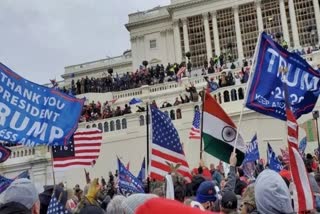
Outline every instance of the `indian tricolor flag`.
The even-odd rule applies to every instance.
[[[237,128],[231,119],[209,93],[206,93],[205,98],[203,117],[203,133],[202,133],[204,144],[204,151],[225,162],[229,163],[230,156],[233,151],[235,143],[236,136],[236,132]],[[245,155],[246,148],[243,139],[239,134],[238,141],[236,147],[237,158],[238,160],[237,165],[241,165]]]

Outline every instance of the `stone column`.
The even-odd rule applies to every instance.
[[[175,55],[175,61],[178,63],[180,63],[182,59],[182,51],[181,44],[180,33],[179,24],[179,20],[174,20],[173,25],[174,35],[174,39]]]
[[[189,52],[190,51],[189,42],[188,30],[187,25],[187,18],[183,18],[182,20],[183,26],[183,33],[184,43],[185,53]]]
[[[289,31],[287,22],[286,11],[285,7],[284,0],[280,0],[279,5],[280,3],[280,12],[282,28],[283,37],[286,42],[287,40],[288,46],[290,46],[290,42]]]
[[[211,40],[209,24],[208,17],[209,16],[208,13],[204,13],[203,15],[204,25],[205,33],[206,47],[207,53],[207,57],[208,63],[209,61],[212,57],[212,49]]]
[[[318,42],[320,45],[320,9],[318,1],[320,0],[313,0],[313,3],[315,15],[316,24],[318,36]]]
[[[217,22],[216,11],[212,11],[214,12],[211,12],[212,20],[213,29],[214,39],[214,45],[215,53],[218,57],[221,54],[219,40],[219,35],[218,26]]]
[[[237,5],[233,7],[234,17],[235,22],[236,38],[237,42],[238,56],[238,61],[241,63],[244,58],[243,48],[242,44],[241,31],[239,18],[239,14],[238,5]]]
[[[167,35],[167,29],[163,29],[165,30],[160,31],[160,43],[161,47],[158,46],[156,47],[162,49],[160,50],[161,56],[158,57],[158,59],[161,59],[161,63],[164,64],[165,64],[171,59],[168,59],[167,50],[168,46],[167,45],[166,39]]]
[[[256,0],[256,4],[257,16],[258,28],[259,32],[262,32],[264,29],[262,14],[261,5],[261,0]]]
[[[137,46],[137,38],[136,36],[132,36],[131,39],[131,47],[133,62],[133,67],[136,68],[139,66],[138,59],[139,51],[138,53]]]
[[[294,4],[293,0],[289,0],[288,3],[289,7],[289,11],[291,23],[293,38],[294,48],[297,49],[295,48],[299,48],[301,47],[299,39],[299,35],[298,30],[296,18]]]

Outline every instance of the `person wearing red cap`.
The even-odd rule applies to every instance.
[[[179,213],[188,214],[211,214],[216,212],[211,212],[201,211],[201,209],[197,208],[193,208],[185,205],[176,201],[159,198],[155,198],[147,201],[139,207],[138,208],[135,214],[164,214],[162,213],[171,214],[175,214]]]

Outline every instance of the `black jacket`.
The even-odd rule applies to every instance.
[[[31,210],[29,210],[23,205],[19,203],[15,202],[11,202],[9,203],[5,203],[7,204],[0,205],[0,213],[3,214],[31,214]]]

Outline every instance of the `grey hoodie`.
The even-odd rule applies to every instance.
[[[276,214],[280,213],[285,214],[294,213],[292,206],[290,193],[288,188],[285,182],[278,173],[270,169],[266,169],[259,175],[255,183],[255,197],[257,209],[259,213],[268,214]]]

